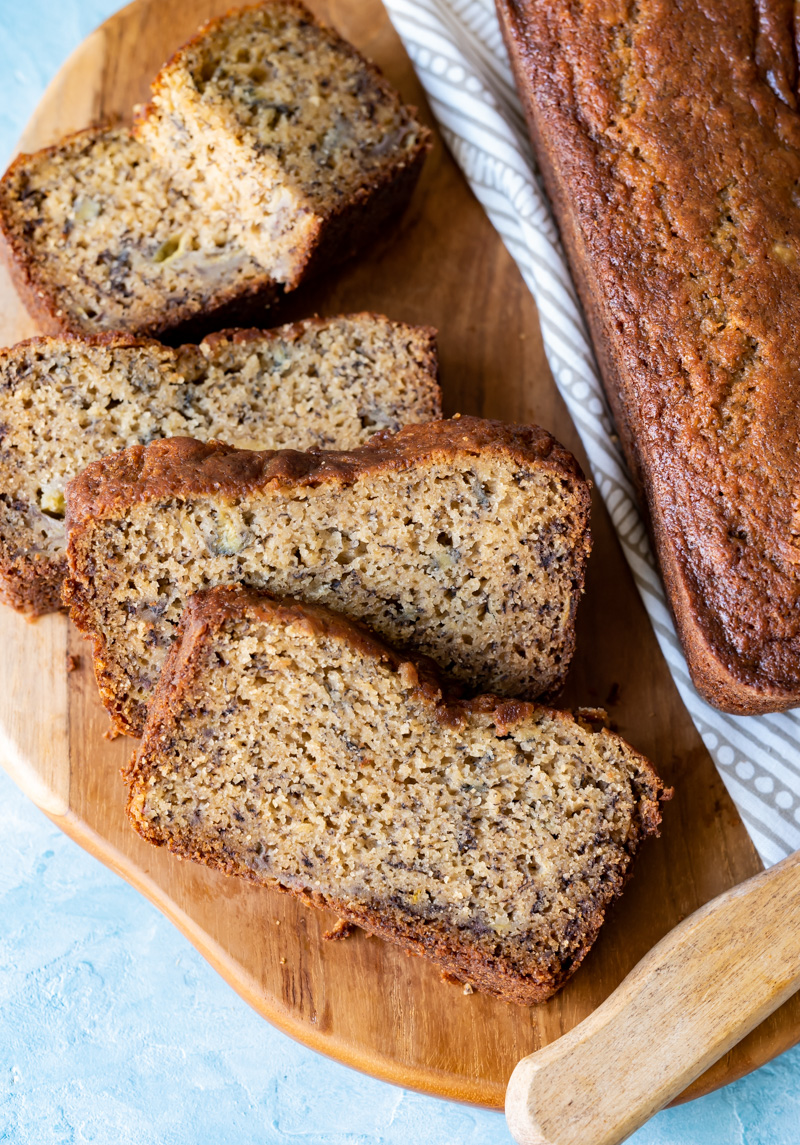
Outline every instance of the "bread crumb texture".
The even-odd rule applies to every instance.
[[[69,574],[65,594],[76,623],[94,638],[97,678],[106,703],[123,730],[138,732],[186,599],[202,588],[238,581],[328,605],[365,622],[385,638],[428,655],[467,686],[512,695],[537,696],[560,686],[574,647],[574,619],[589,548],[587,486],[574,459],[544,431],[463,417],[404,429],[350,453],[253,453],[178,439],[153,443],[92,464],[68,488]]]
[[[65,566],[65,491],[67,482],[89,462],[132,445],[174,435],[221,440],[246,448],[360,447],[378,430],[392,430],[441,415],[434,331],[396,323],[380,315],[362,314],[306,321],[271,331],[229,331],[211,336],[199,345],[172,350],[155,342],[110,335],[95,341],[50,338],[36,339],[0,353],[0,596],[23,611],[40,612],[59,607]]]
[[[223,212],[206,203],[202,210],[167,177],[146,147],[132,137],[126,128],[88,130],[74,135],[55,147],[17,158],[0,183],[0,223],[17,266],[18,281],[52,329],[80,333],[107,330],[162,332],[204,311],[210,313],[236,296],[276,290],[268,274],[230,235],[230,224]]]
[[[610,731],[595,732],[566,714],[491,697],[447,702],[430,665],[405,660],[328,611],[268,600],[242,589],[218,589],[193,598],[164,676],[142,744],[129,772],[129,816],[143,837],[223,870],[293,891],[381,935],[426,954],[455,976],[504,999],[529,1004],[551,995],[579,965],[599,930],[608,903],[621,889],[641,838],[658,830],[661,784],[648,762]]]

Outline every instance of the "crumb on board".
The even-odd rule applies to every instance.
[[[332,928],[328,931],[324,932],[323,939],[330,941],[342,940],[348,938],[356,928],[354,924],[343,918],[339,918]]]
[[[80,666],[80,661],[79,657],[71,653],[66,653],[66,672],[69,674],[77,670]]]

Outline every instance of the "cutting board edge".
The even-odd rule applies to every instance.
[[[294,1019],[290,1011],[277,1004],[269,1005],[249,976],[241,971],[238,965],[171,897],[120,851],[68,809],[65,814],[52,813],[21,787],[53,825],[91,856],[143,896],[187,939],[198,952],[241,998],[274,1027],[295,1041],[342,1064],[383,1081],[435,1097],[494,1110],[503,1110],[506,1087],[496,1083],[454,1079],[454,1075],[432,1068],[400,1066],[390,1058],[380,1055],[374,1057],[355,1051],[350,1043],[315,1030],[307,1023]],[[0,765],[19,787],[16,778],[3,761]]]
[[[269,1006],[264,996],[223,949],[176,904],[173,899],[121,852],[69,810],[64,814],[51,812],[20,784],[4,760],[0,765],[54,825],[85,851],[145,897],[184,937],[241,998],[275,1028],[296,1042],[337,1062],[379,1080],[433,1097],[495,1111],[503,1111],[506,1087],[496,1083],[454,1078],[452,1074],[432,1068],[401,1066],[388,1057],[359,1053],[345,1040],[332,1038],[293,1018],[289,1011],[278,1005]],[[744,1061],[741,1068],[728,1073],[722,1082],[716,1082],[714,1066],[695,1081],[669,1105],[677,1106],[707,1095],[748,1075],[752,1071]],[[799,1026],[783,1046],[776,1051],[775,1058],[800,1043]]]

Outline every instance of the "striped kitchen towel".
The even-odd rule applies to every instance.
[[[535,299],[549,365],[585,446],[595,482],[609,511],[675,683],[765,864],[769,866],[800,846],[800,711],[754,717],[730,717],[707,705],[693,688],[613,426],[587,331],[546,197],[543,193],[492,0],[385,0],[386,8],[412,60],[448,146],[520,270]]]

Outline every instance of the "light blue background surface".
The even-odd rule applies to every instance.
[[[52,827],[0,770],[0,1142],[18,1145],[281,1145],[300,1142],[315,1145],[511,1145],[503,1116],[408,1093],[361,1075],[308,1051],[275,1031],[246,1006],[166,920],[140,896]],[[800,1145],[800,1052],[798,1048],[733,1086],[687,1106],[663,1112],[631,1140],[637,1145]],[[116,8],[111,0],[0,0],[0,166],[5,166],[15,142],[52,74],[81,39]]]

